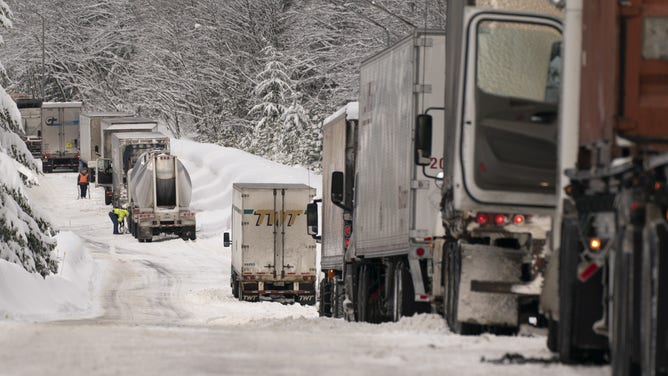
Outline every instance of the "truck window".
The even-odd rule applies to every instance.
[[[645,17],[643,24],[643,46],[642,55],[645,60],[668,60],[668,17]]]
[[[477,77],[477,85],[480,90],[493,95],[538,101],[546,101],[546,94],[548,86],[553,84],[559,73],[559,53],[553,49],[558,48],[561,37],[560,31],[547,26],[513,22],[485,21],[478,26]],[[551,103],[556,103],[559,98],[549,98]]]
[[[557,174],[557,126],[561,61],[560,54],[562,37],[560,31],[550,26],[508,21],[481,21],[478,25],[476,42],[475,126],[474,177],[476,185],[485,190],[554,194]]]

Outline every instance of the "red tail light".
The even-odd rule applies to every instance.
[[[425,252],[426,251],[422,248],[417,248],[416,251],[416,255],[420,257],[424,256]]]
[[[497,226],[498,224],[499,226],[505,224],[506,220],[506,216],[503,214],[497,214],[494,216],[494,220]]]
[[[518,225],[524,223],[525,219],[523,215],[520,215],[518,214],[513,217],[513,223]]]
[[[347,225],[345,226],[344,227],[344,233],[346,237],[349,237],[351,234],[351,226]]]
[[[350,239],[345,239],[345,247],[348,248],[350,244]]]
[[[487,223],[488,222],[488,218],[486,214],[482,213],[478,213],[476,216],[476,221],[481,225],[483,225]]]

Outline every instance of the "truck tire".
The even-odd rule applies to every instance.
[[[392,312],[392,320],[396,322],[403,316],[411,316],[421,311],[419,304],[415,302],[415,294],[412,279],[406,263],[403,261],[399,261],[393,271]]]
[[[378,286],[374,283],[376,268],[370,264],[363,264],[360,266],[357,295],[357,308],[358,312],[357,319],[361,322],[378,323],[382,321],[380,315],[380,307],[379,307],[381,298],[379,292]]]
[[[668,246],[668,226],[663,219],[659,208],[647,206],[648,224],[643,241],[644,245],[643,250],[641,292],[640,304],[641,334],[640,353],[642,357],[641,362],[643,375],[668,375],[668,363],[664,354],[668,354],[668,310],[667,273],[668,263],[666,250]],[[660,255],[663,250],[664,255]]]
[[[607,350],[607,339],[593,332],[592,327],[596,321],[603,316],[603,305],[602,300],[604,292],[602,285],[604,270],[600,270],[586,282],[581,282],[577,277],[577,270],[580,258],[581,244],[580,240],[578,219],[574,217],[565,217],[562,222],[562,229],[561,246],[559,254],[559,302],[558,347],[560,359],[563,363],[599,362],[603,361]]]
[[[642,231],[630,225],[628,229],[621,229],[624,233],[624,237],[620,242],[614,254],[613,286],[612,333],[611,347],[612,365],[612,374],[616,376],[640,374],[640,365],[633,359],[634,347],[634,314],[635,310],[632,305],[634,293],[634,271],[638,267],[633,263],[640,260],[633,256],[638,253],[637,249],[642,247]]]
[[[335,278],[335,282],[333,284],[333,292],[332,290],[333,297],[332,318],[343,318],[345,313],[344,305],[345,295],[345,290],[343,281],[337,280]]]
[[[332,317],[332,285],[327,278],[323,278],[320,283],[319,290],[319,309],[318,309],[320,317]]]

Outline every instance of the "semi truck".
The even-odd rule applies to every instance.
[[[87,164],[96,160],[102,156],[101,127],[101,121],[109,118],[128,117],[134,115],[130,113],[120,112],[83,112],[80,116],[80,145],[81,152],[80,157],[83,162]]]
[[[22,137],[32,155],[36,159],[41,159],[42,157],[41,118],[41,110],[42,100],[29,98],[17,98],[15,101],[21,115],[23,132]]]
[[[425,166],[416,165],[413,144],[414,119],[419,113],[428,112],[441,119],[445,78],[442,57],[445,53],[445,37],[443,32],[420,30],[406,37],[395,45],[364,61],[360,71],[359,121],[357,128],[357,148],[354,161],[355,167],[331,173],[330,200],[352,212],[352,231],[351,242],[344,255],[343,285],[345,292],[344,315],[347,319],[368,322],[396,320],[403,316],[430,311],[434,285],[431,280],[434,252],[430,246],[435,239],[444,236],[439,219],[440,183],[439,174],[442,170],[443,150],[441,141],[428,145],[432,152]],[[435,139],[442,139],[442,127],[435,130]]]
[[[127,173],[128,211],[130,211],[129,226],[130,233],[141,242],[151,242],[154,235],[167,234],[176,234],[184,240],[196,240],[196,220],[195,213],[189,209],[192,190],[192,185],[188,171],[176,156],[160,151],[149,150],[141,154]]]
[[[111,159],[112,177],[111,202],[114,207],[127,207],[129,202],[128,199],[128,172],[143,153],[147,151],[161,151],[169,154],[170,140],[168,136],[158,132],[129,132],[113,134],[111,142]]]
[[[231,219],[231,232],[224,232],[224,247],[231,247],[231,273],[230,280],[233,296],[240,300],[249,302],[268,301],[314,305],[316,301],[316,241],[306,232],[306,208],[315,196],[315,189],[303,184],[241,183],[233,183],[233,197]]]
[[[443,178],[439,182],[440,221],[444,230],[444,236],[422,247],[433,255],[432,296],[436,310],[443,313],[450,329],[457,333],[474,334],[484,331],[516,333],[520,325],[531,320],[540,321],[539,300],[545,264],[549,260],[551,220],[557,202],[557,139],[559,108],[558,84],[562,27],[559,18],[541,14],[525,14],[513,11],[467,6],[465,1],[449,2],[445,53],[440,56],[445,63],[445,117],[437,120],[425,111],[416,118],[414,142],[415,165],[431,166],[434,160],[443,161]],[[431,151],[433,140],[444,143],[444,153]]]
[[[42,141],[42,163],[44,172],[51,172],[56,168],[65,168],[78,171],[79,167],[79,156],[80,151],[79,144],[79,117],[81,110],[82,102],[43,102],[41,108],[42,109],[40,134]]]
[[[668,375],[668,144],[668,128],[664,124],[668,112],[668,50],[665,40],[668,31],[668,3],[655,0],[566,0],[565,5],[564,75],[562,97],[571,101],[567,117],[562,117],[562,165],[566,172],[566,183],[559,212],[560,239],[543,294],[543,306],[551,321],[548,344],[565,363],[611,359],[613,375]]]
[[[331,200],[332,174],[340,180],[342,176],[354,176],[355,162],[355,157],[357,150],[357,135],[359,103],[355,101],[348,103],[324,120],[322,128],[323,132],[322,161],[323,191],[322,197],[327,199],[320,199],[309,205],[307,210],[309,214],[308,220],[309,232],[321,242],[321,269],[323,276],[319,283],[319,316],[339,318],[343,317],[345,252],[349,248],[351,239],[353,226],[352,216],[353,179],[348,179],[344,188],[344,195],[346,202],[340,198],[336,200]],[[318,227],[318,205],[321,200],[322,211],[322,228]]]
[[[99,128],[100,136],[101,157],[96,159],[95,166],[96,176],[95,181],[96,187],[103,187],[105,190],[105,204],[109,205],[112,201],[113,181],[112,170],[113,172],[112,161],[112,135],[120,133],[153,132],[157,132],[157,121],[138,117],[120,117],[116,118],[109,118],[101,119]]]

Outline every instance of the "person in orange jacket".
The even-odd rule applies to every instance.
[[[79,185],[80,189],[80,194],[79,198],[85,198],[86,196],[89,183],[90,179],[89,178],[89,174],[88,169],[84,167],[78,175],[77,180],[77,184]]]

